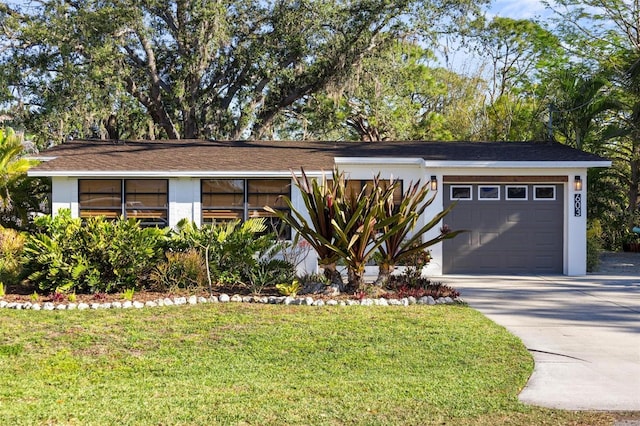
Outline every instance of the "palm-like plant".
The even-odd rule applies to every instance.
[[[465,230],[452,231],[445,227],[441,228],[439,235],[426,241],[422,241],[422,236],[435,227],[449,212],[456,205],[453,204],[437,214],[419,229],[414,231],[418,221],[423,215],[428,206],[432,204],[435,196],[428,198],[429,190],[429,184],[421,185],[419,181],[410,185],[403,195],[401,203],[396,208],[392,197],[384,199],[379,214],[384,223],[381,232],[388,236],[379,247],[379,274],[375,284],[382,286],[386,284],[396,265],[431,246],[447,239],[453,238]]]
[[[396,217],[381,217],[380,212],[383,206],[393,198],[393,194],[398,184],[394,183],[387,186],[381,184],[379,176],[374,177],[371,189],[365,185],[359,193],[348,193],[345,179],[342,175],[340,180],[336,181],[337,199],[335,216],[332,221],[337,243],[329,247],[343,259],[348,268],[348,274],[349,290],[356,291],[364,285],[364,275],[366,263],[386,240],[395,232],[393,222]],[[385,229],[389,229],[389,233],[381,232]]]
[[[36,161],[20,158],[23,151],[22,141],[10,127],[5,129],[0,129],[0,208],[5,209],[11,207],[11,198],[10,189],[20,178],[24,177],[27,171]]]
[[[275,215],[297,232],[296,238],[301,237],[305,239],[317,253],[319,265],[324,269],[325,276],[334,284],[342,287],[342,277],[336,267],[339,256],[333,248],[336,244],[334,227],[332,224],[335,214],[338,185],[336,183],[344,180],[343,176],[334,169],[333,174],[333,179],[330,183],[324,175],[321,180],[309,179],[302,168],[300,177],[292,173],[293,183],[298,188],[306,208],[308,219],[295,208],[289,198],[285,196],[282,197],[285,203],[290,208],[291,214],[265,206],[265,210]]]

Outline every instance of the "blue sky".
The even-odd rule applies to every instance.
[[[545,8],[541,0],[494,0],[489,10],[491,14],[518,19],[523,19],[534,18],[544,14]]]

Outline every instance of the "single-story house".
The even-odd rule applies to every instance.
[[[41,153],[42,163],[28,172],[30,176],[52,177],[52,214],[61,209],[70,209],[74,218],[98,215],[135,217],[147,224],[167,224],[174,227],[183,217],[202,225],[215,220],[242,219],[269,215],[262,208],[266,205],[285,209],[278,196],[287,194],[298,209],[304,205],[291,180],[292,171],[300,173],[301,166],[309,176],[319,177],[337,167],[346,173],[352,184],[362,185],[379,173],[386,179],[399,179],[405,189],[412,181],[430,182],[436,198],[425,215],[424,221],[453,202],[458,203],[443,222],[452,229],[466,229],[470,231],[431,248],[432,260],[426,272],[431,275],[478,273],[582,275],[586,273],[586,191],[587,169],[591,167],[610,167],[610,161],[557,143],[535,142],[430,142],[423,141],[359,143],[351,142],[163,140],[159,141],[119,141],[78,140],[67,142]],[[311,258],[304,268],[317,267]]]

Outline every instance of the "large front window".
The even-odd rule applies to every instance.
[[[280,196],[291,197],[291,180],[277,179],[206,179],[201,181],[202,224],[240,219],[245,221],[249,218],[263,217],[267,218],[267,224],[271,230],[279,232],[283,238],[290,238],[290,231],[289,227],[282,228],[282,222],[272,214],[264,210],[264,206],[268,206],[274,209],[289,212],[288,208]]]
[[[151,226],[155,225],[166,226],[168,222],[168,181],[155,179],[80,179],[79,184],[79,197],[80,217],[104,216],[110,219],[121,217],[138,219],[143,226]]]

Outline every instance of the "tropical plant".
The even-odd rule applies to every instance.
[[[349,291],[357,291],[363,286],[365,267],[367,263],[382,244],[396,232],[395,217],[384,217],[381,213],[383,206],[393,198],[398,182],[392,182],[388,185],[383,185],[378,175],[374,177],[370,188],[366,185],[357,193],[349,191],[343,174],[339,174],[334,182],[337,189],[338,197],[335,203],[336,214],[332,221],[332,225],[336,236],[335,243],[329,246],[347,266],[348,270]],[[382,231],[386,229],[387,233]]]
[[[24,235],[15,230],[0,226],[0,282],[11,284],[16,284],[19,280],[22,268],[21,261],[21,257],[25,240]]]
[[[4,129],[0,128],[0,209],[5,210],[11,208],[12,200],[10,190],[17,182],[21,178],[25,177],[28,169],[38,162],[21,157],[24,150],[21,138],[10,128]]]
[[[299,191],[305,206],[306,215],[297,210],[290,199],[286,196],[282,197],[291,212],[291,214],[265,206],[265,210],[275,215],[294,230],[298,236],[307,241],[315,251],[318,256],[318,263],[332,284],[342,287],[342,277],[336,266],[339,256],[331,247],[335,240],[335,231],[332,222],[336,214],[336,204],[338,185],[334,183],[344,180],[344,176],[334,169],[332,182],[328,181],[324,174],[319,182],[317,179],[310,179],[302,168],[300,177],[292,173],[293,183]]]
[[[276,288],[282,295],[287,296],[295,297],[301,289],[302,285],[298,279],[295,279],[291,281],[292,282],[276,284]]]
[[[192,248],[185,251],[172,252],[168,251],[165,253],[166,257],[165,261],[158,264],[151,273],[150,278],[154,288],[160,291],[169,291],[173,292],[179,289],[185,289],[194,290],[205,285],[208,273],[204,257],[197,248]]]
[[[120,219],[112,222],[100,217],[82,219],[72,218],[69,210],[61,210],[55,217],[43,216],[35,219],[40,232],[29,235],[25,243],[23,256],[25,275],[30,281],[44,291],[57,291],[67,293],[76,291],[93,293],[118,291],[124,288],[139,288],[147,284],[152,267],[162,259],[167,231],[156,228],[143,228],[133,219]]]
[[[265,218],[252,218],[244,222],[237,221],[208,225],[199,228],[191,222],[184,220],[178,223],[176,230],[171,238],[170,247],[176,250],[187,250],[193,248],[200,250],[205,260],[206,266],[209,272],[210,292],[215,284],[234,286],[248,282],[247,271],[258,264],[261,256],[273,247],[276,242],[276,236],[272,233],[265,233],[267,229]]]
[[[437,214],[421,227],[414,231],[416,226],[428,207],[432,204],[435,196],[428,198],[429,190],[429,184],[421,184],[419,180],[414,184],[409,184],[408,189],[404,192],[401,203],[396,206],[392,197],[384,199],[381,205],[380,217],[385,219],[385,224],[380,231],[388,236],[379,247],[379,253],[377,257],[379,268],[379,273],[376,283],[381,286],[385,285],[396,265],[405,261],[411,257],[424,251],[429,247],[448,239],[453,238],[465,230],[452,231],[447,227],[442,227],[438,235],[423,242],[424,236],[437,226],[446,215],[455,207],[455,203]]]

